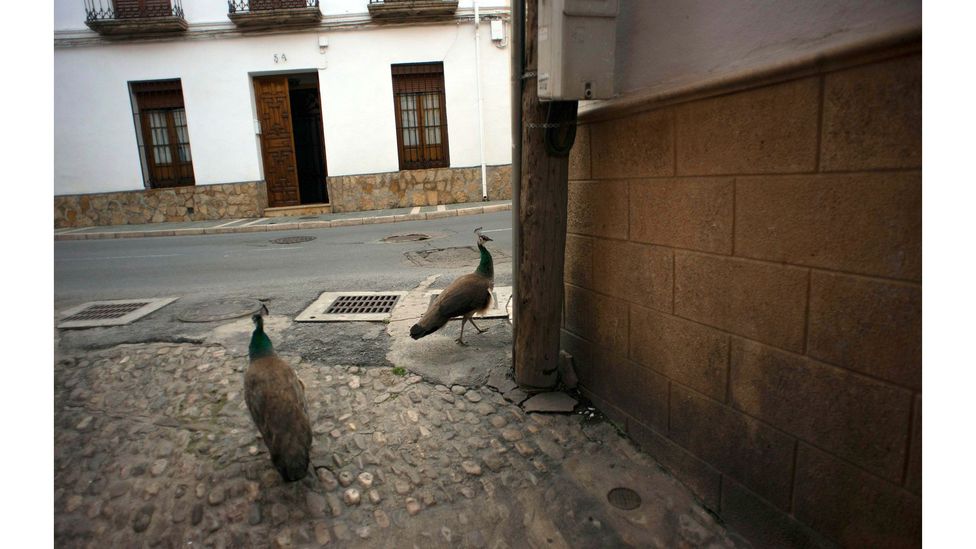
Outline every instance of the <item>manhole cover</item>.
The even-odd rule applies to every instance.
[[[227,298],[201,303],[179,314],[177,318],[184,322],[208,322],[232,319],[252,314],[258,311],[262,305],[261,301],[245,298]]]
[[[81,328],[105,326],[115,326],[128,324],[151,313],[176,300],[175,298],[114,300],[90,302],[66,311],[63,318],[58,324],[58,328]]]
[[[294,237],[287,237],[275,239],[271,240],[272,243],[279,244],[293,244],[311,241],[317,238],[313,236],[296,236]]]
[[[618,487],[609,491],[607,495],[608,502],[619,509],[628,510],[632,510],[638,508],[642,502],[641,497],[634,491],[630,489],[622,487]]]
[[[383,238],[382,241],[389,243],[396,243],[428,240],[432,236],[422,233],[412,233],[408,234],[401,234],[393,235]]]

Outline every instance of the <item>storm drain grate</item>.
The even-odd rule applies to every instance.
[[[293,244],[306,242],[311,241],[317,238],[313,236],[295,236],[293,237],[287,237],[275,239],[271,240],[272,243],[279,244]]]
[[[63,313],[63,318],[58,322],[57,328],[80,328],[125,325],[145,316],[163,307],[176,300],[176,296],[169,298],[147,299],[113,300],[90,302],[68,310]]]
[[[313,303],[294,319],[299,322],[371,321],[384,321],[390,318],[393,309],[406,292],[398,291],[386,291],[384,292],[325,292]]]
[[[399,295],[347,295],[338,297],[327,310],[325,314],[350,314],[373,313],[389,313],[399,299]]]
[[[64,319],[64,322],[95,320],[118,319],[148,304],[148,302],[133,302],[135,303],[117,304],[107,304],[93,305],[86,308],[80,312]]]

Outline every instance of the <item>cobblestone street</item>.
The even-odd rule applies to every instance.
[[[314,436],[311,459],[316,472],[298,483],[284,484],[273,467],[246,410],[242,390],[247,358],[243,346],[202,343],[140,343],[57,356],[55,375],[55,544],[59,547],[298,547],[327,545],[345,547],[732,547],[738,545],[686,490],[597,415],[527,414],[491,386],[444,386],[385,364],[369,367],[312,362],[282,352],[305,383]],[[607,503],[607,490],[620,485],[635,490],[644,501],[636,510],[621,510]],[[493,372],[494,385],[510,385]]]

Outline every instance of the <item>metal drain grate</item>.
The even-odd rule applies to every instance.
[[[344,295],[337,298],[327,310],[325,314],[366,314],[389,313],[393,308],[399,299],[400,295]]]
[[[59,328],[81,328],[125,325],[141,318],[175,301],[176,297],[171,298],[116,300],[89,302],[63,312],[63,317],[56,326]]]
[[[133,302],[135,303],[117,304],[107,304],[93,305],[86,308],[80,312],[64,319],[64,322],[99,320],[117,319],[129,314],[144,306],[149,304],[149,302]]]
[[[313,236],[295,236],[293,237],[287,237],[275,239],[269,241],[276,244],[293,244],[306,242],[311,241],[317,238]]]
[[[373,292],[325,292],[314,302],[294,319],[298,322],[327,322],[350,321],[385,321],[389,319],[393,310],[402,296],[406,295],[406,291],[395,291]]]

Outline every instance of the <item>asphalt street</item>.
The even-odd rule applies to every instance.
[[[419,265],[407,257],[407,253],[475,245],[473,230],[480,226],[494,240],[490,248],[496,251],[496,285],[511,284],[512,213],[508,211],[423,221],[276,232],[54,242],[54,294],[56,311],[93,300],[178,296],[184,301],[243,295],[273,298],[286,301],[310,299],[325,291],[410,289],[432,274],[443,274],[436,287],[471,269],[447,263]],[[428,240],[394,243],[382,241],[386,236],[420,233],[431,236]],[[291,237],[315,237],[309,241],[280,244],[271,241]]]

